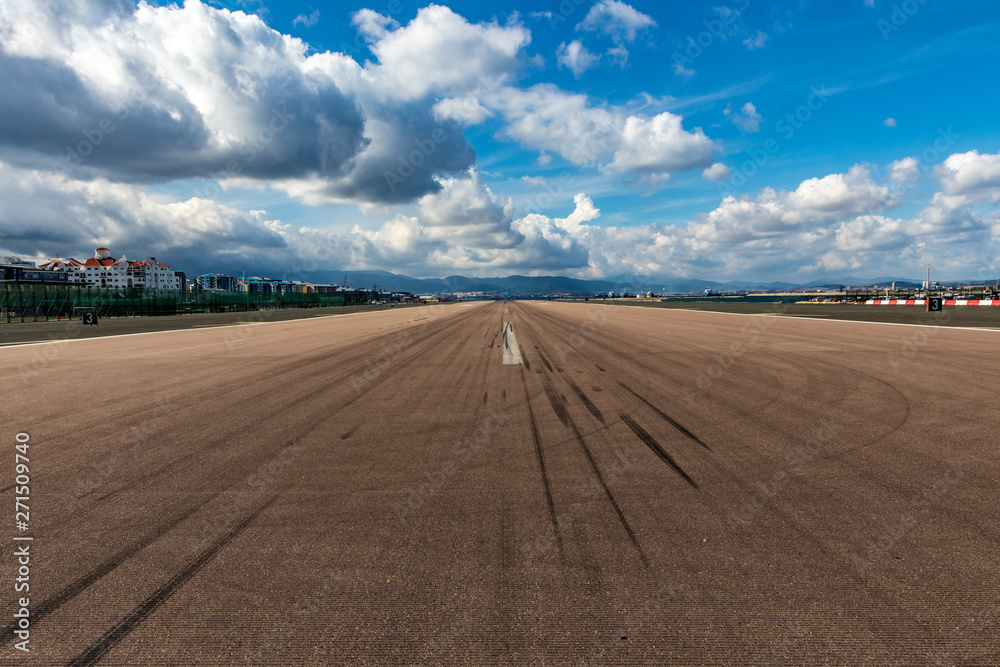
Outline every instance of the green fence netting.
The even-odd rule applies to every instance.
[[[333,307],[363,302],[365,295],[348,292],[322,293],[282,293],[236,292],[208,290],[193,291],[120,288],[101,288],[15,283],[5,283],[0,288],[0,322],[27,321],[79,317],[79,312],[73,309],[93,308],[99,317],[123,317],[249,311],[288,308]]]

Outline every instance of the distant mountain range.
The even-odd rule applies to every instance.
[[[898,288],[909,289],[920,288],[921,282],[890,278],[862,279],[851,277],[838,280],[824,279],[807,283],[734,281],[724,282],[686,278],[621,276],[602,280],[587,280],[558,276],[513,276],[480,278],[456,275],[443,278],[417,278],[378,270],[362,271],[345,271],[327,270],[311,272],[307,279],[315,283],[343,284],[346,275],[347,286],[362,289],[369,289],[376,285],[379,289],[409,292],[419,294],[439,294],[476,291],[521,294],[547,295],[552,294],[587,295],[605,294],[611,291],[618,293],[625,290],[631,293],[649,291],[672,294],[701,294],[707,288],[715,292],[742,291],[781,291],[807,287],[838,289],[845,286],[875,288],[889,287],[894,281]]]

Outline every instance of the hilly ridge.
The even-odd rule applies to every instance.
[[[647,276],[618,276],[611,279],[580,279],[561,276],[528,276],[516,275],[483,278],[454,275],[443,278],[419,278],[378,270],[353,271],[349,270],[325,270],[312,272],[301,278],[318,283],[342,284],[345,277],[348,286],[360,289],[369,289],[375,286],[382,290],[402,291],[420,294],[439,294],[463,292],[490,292],[543,295],[551,294],[590,295],[627,291],[631,293],[649,291],[674,294],[699,294],[707,288],[715,292],[768,290],[777,291],[806,287],[820,287],[835,288],[846,286],[880,288],[895,281],[900,288],[919,288],[920,282],[892,278],[862,279],[854,277],[837,280],[816,280],[808,283],[735,281],[721,282],[700,279]]]

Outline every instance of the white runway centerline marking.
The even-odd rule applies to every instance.
[[[520,351],[510,322],[504,323],[503,340],[503,365],[520,365],[522,362]]]

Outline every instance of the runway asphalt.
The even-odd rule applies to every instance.
[[[998,332],[550,302],[486,302],[0,348],[5,455],[0,456],[0,490],[9,513],[2,554],[0,663],[21,665],[772,664],[995,664],[1000,653],[1000,455],[997,450]],[[17,612],[15,535],[30,541],[30,654],[15,649]],[[15,435],[29,434],[29,529],[15,528]],[[504,363],[507,321],[523,363]]]

